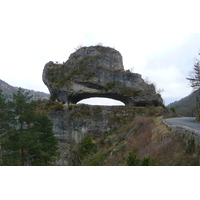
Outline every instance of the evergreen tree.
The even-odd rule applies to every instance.
[[[5,134],[7,129],[8,129],[8,117],[7,106],[5,98],[3,97],[2,90],[0,90],[0,135]]]
[[[5,98],[3,97],[2,90],[0,90],[0,165],[2,165],[2,139],[4,135],[8,132],[8,126],[9,128],[8,121],[8,117],[7,106]]]
[[[8,103],[9,113],[9,124],[10,128],[8,134],[5,135],[2,142],[3,156],[3,165],[50,165],[54,159],[57,154],[57,142],[52,131],[52,124],[47,115],[43,114],[35,114],[36,107],[36,103],[30,100],[33,98],[28,94],[30,93],[20,88],[17,93],[12,95],[11,99]]]
[[[9,102],[9,107],[11,111],[11,114],[13,122],[14,124],[14,122],[18,124],[21,133],[23,130],[23,125],[28,125],[33,121],[34,117],[34,112],[36,105],[32,100],[31,102],[31,100],[33,96],[29,94],[31,93],[29,92],[27,92],[21,88],[20,87],[16,94],[14,94],[11,96],[11,100]]]
[[[30,124],[34,122],[34,118],[35,112],[34,113],[35,105],[32,101],[31,103],[32,96],[29,96],[30,92],[27,92],[21,88],[20,87],[16,94],[11,95],[11,99],[8,103],[8,105],[10,113],[10,124],[12,127],[12,131],[9,136],[5,142],[5,143],[10,149],[13,154],[13,158],[16,159],[20,160],[22,166],[26,164],[27,162],[27,158],[26,153],[27,155],[26,149],[27,145],[26,142],[28,141],[27,138],[30,138]],[[12,141],[12,145],[7,144]],[[20,150],[20,155],[19,152],[19,148]]]
[[[33,131],[36,136],[37,134],[37,145],[33,146],[30,150],[30,153],[35,156],[33,158],[33,165],[50,165],[55,159],[58,155],[57,148],[58,143],[56,139],[52,130],[53,126],[53,124],[45,113],[41,113],[41,114],[36,115],[34,125],[32,129],[32,133]]]

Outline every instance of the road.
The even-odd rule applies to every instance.
[[[180,125],[188,127],[192,129],[194,129],[200,131],[200,123],[198,122],[194,122],[195,118],[193,117],[185,117],[183,118],[175,118],[165,119],[166,122],[171,125]]]

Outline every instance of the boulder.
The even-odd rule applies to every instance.
[[[161,105],[163,101],[159,93],[158,95],[153,84],[148,84],[142,79],[140,74],[132,73],[129,71],[125,71],[124,68],[121,54],[116,50],[110,47],[96,46],[92,46],[90,47],[84,47],[71,54],[68,60],[62,64],[55,63],[51,61],[46,64],[43,71],[43,81],[48,88],[52,96],[60,102],[70,104],[75,104],[83,99],[94,97],[105,97],[121,101],[127,106],[156,106]]]

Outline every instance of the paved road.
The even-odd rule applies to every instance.
[[[198,122],[194,122],[195,118],[191,117],[186,117],[182,118],[175,118],[165,119],[166,122],[171,125],[179,125],[186,126],[193,129],[200,131],[200,123]]]

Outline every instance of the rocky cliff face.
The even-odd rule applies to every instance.
[[[80,104],[67,106],[59,103],[55,103],[55,108],[57,107],[61,108],[57,105],[62,105],[62,109],[51,109],[48,114],[53,123],[53,131],[55,132],[55,136],[59,142],[59,147],[61,154],[61,159],[55,164],[62,165],[73,165],[71,160],[73,156],[71,150],[71,149],[75,147],[77,143],[81,143],[82,139],[89,135],[96,141],[100,142],[100,140],[105,139],[105,143],[110,143],[109,145],[117,145],[112,149],[117,149],[119,143],[120,149],[123,142],[123,146],[129,138],[132,137],[135,132],[134,129],[130,129],[130,125],[132,124],[133,120],[136,116],[141,116],[141,122],[138,126],[144,127],[142,117],[151,116],[159,116],[163,115],[164,111],[163,107],[145,107],[123,106],[95,106]],[[110,138],[108,140],[104,138]]]
[[[59,111],[53,111],[49,112],[49,116],[53,123],[53,130],[57,139],[61,141],[66,141],[69,143],[76,142],[80,142],[83,137],[87,135],[91,135],[94,137],[101,137],[115,127],[120,127],[120,123],[121,125],[125,119],[135,115],[136,114],[135,110],[139,110],[134,107],[116,106],[110,107],[112,106],[95,106],[80,104],[75,105],[68,107],[63,105],[63,110]],[[145,110],[141,108],[142,111]]]
[[[137,106],[157,106],[162,104],[162,99],[160,95],[155,92],[155,87],[144,82],[144,81],[139,74],[124,71],[123,63],[121,54],[114,49],[108,47],[96,46],[84,47],[74,52],[64,64],[57,64],[50,62],[45,65],[43,73],[43,80],[50,92],[52,96],[60,102],[70,104],[75,104],[83,99],[94,97],[103,97],[110,98],[121,101],[126,105]]]
[[[154,108],[162,104],[162,99],[160,95],[156,93],[154,85],[152,85],[145,83],[140,74],[133,73],[124,70],[121,53],[111,48],[99,46],[91,47],[84,47],[73,53],[65,63],[61,64],[50,62],[45,65],[43,73],[43,80],[50,92],[52,96],[60,102],[55,105],[56,111],[54,110],[49,111],[49,116],[53,123],[53,130],[58,140],[61,141],[62,157],[70,157],[69,149],[71,144],[80,142],[84,136],[90,135],[94,138],[102,138],[111,131],[117,131],[125,123],[133,118],[138,113],[144,113],[144,116],[148,109],[148,113],[152,108],[144,108],[144,106],[153,106]],[[127,106],[100,106],[76,105],[76,103],[83,99],[92,97],[105,97],[114,99],[122,102]],[[63,159],[67,162],[68,159]]]

